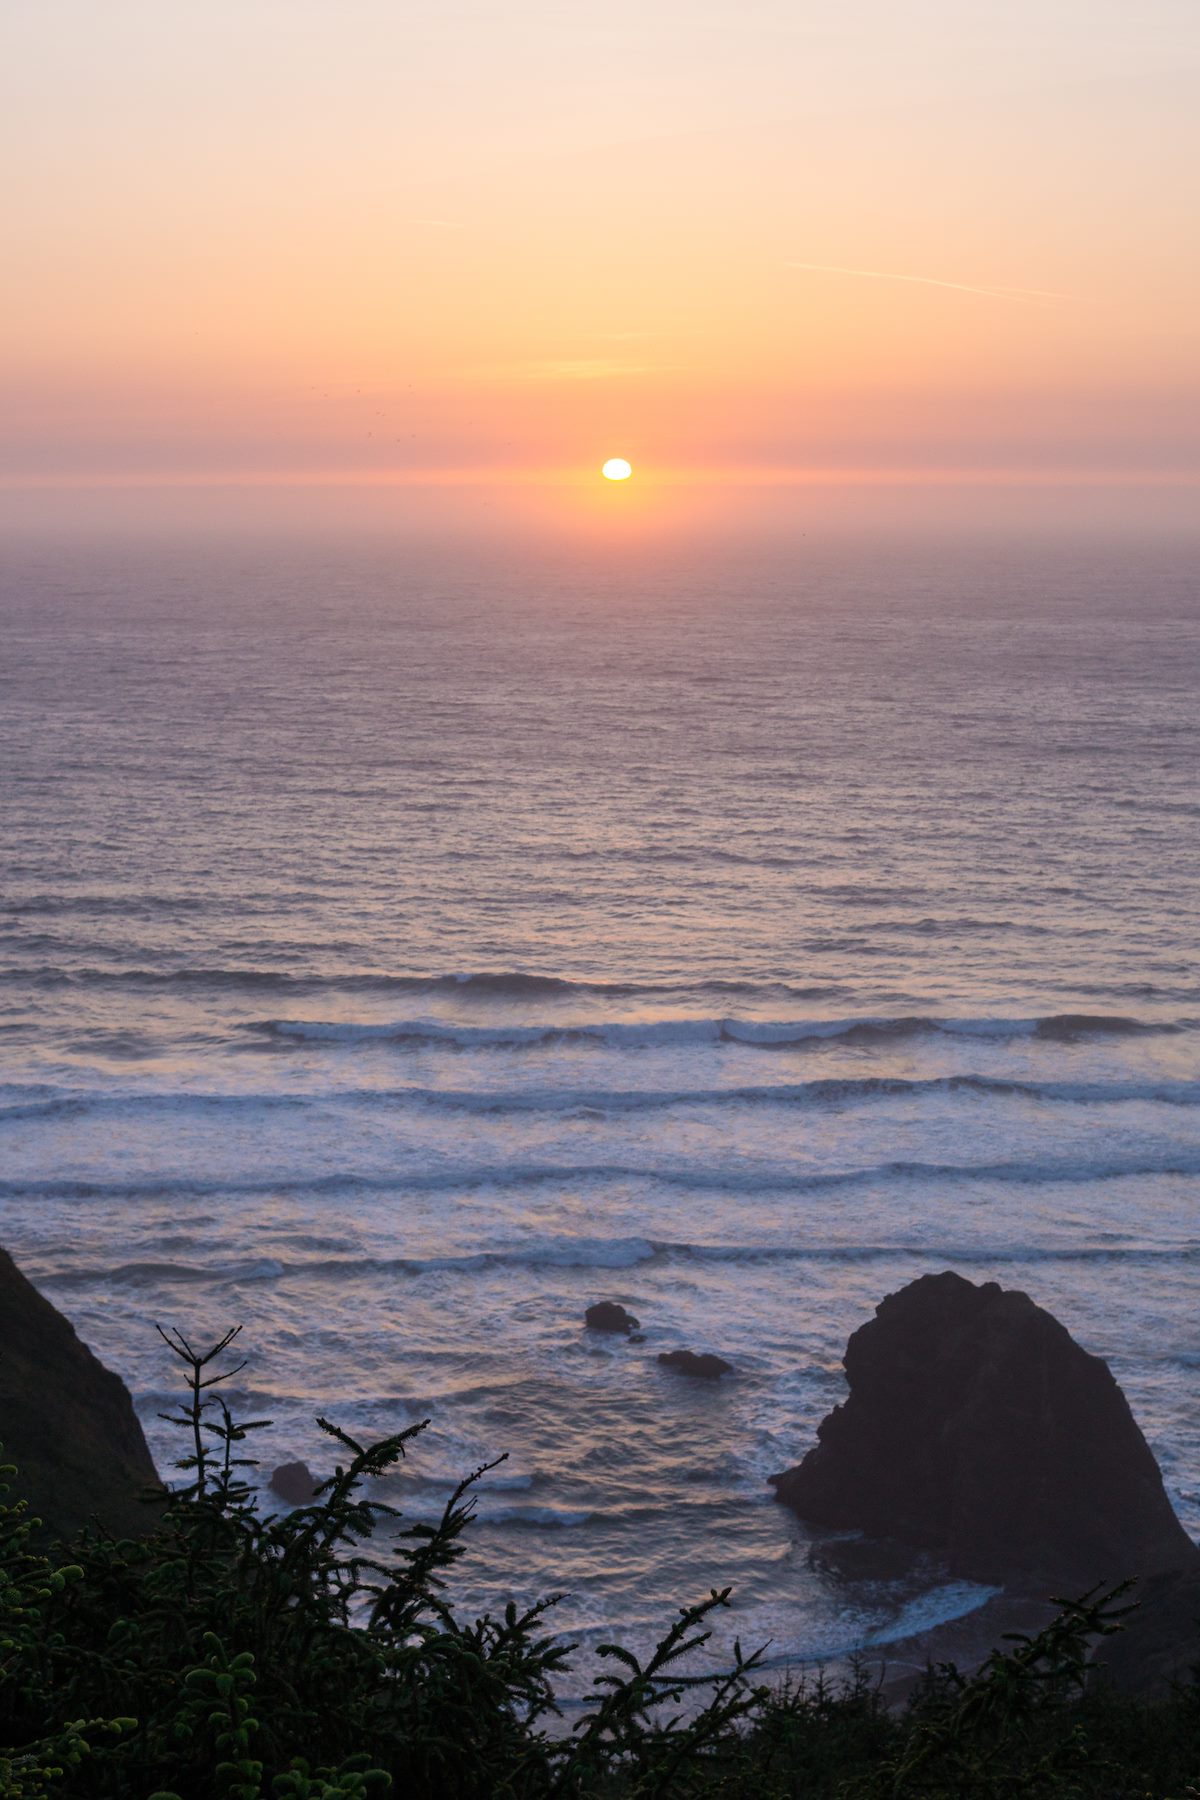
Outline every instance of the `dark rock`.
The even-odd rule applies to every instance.
[[[6,1252],[0,1249],[0,1460],[17,1465],[18,1473],[9,1498],[27,1498],[33,1514],[43,1521],[44,1535],[65,1537],[94,1522],[117,1536],[139,1535],[153,1528],[158,1510],[143,1503],[142,1495],[162,1488],[128,1391],[119,1377],[104,1367],[81,1341],[68,1321],[23,1276]]]
[[[316,1496],[319,1483],[304,1461],[295,1461],[278,1466],[271,1475],[269,1485],[272,1492],[293,1508],[310,1504]]]
[[[1021,1292],[980,1285],[949,1272],[923,1277],[882,1301],[874,1318],[851,1335],[844,1359],[850,1394],[818,1427],[818,1443],[797,1468],[771,1478],[779,1498],[810,1522],[899,1540],[935,1552],[954,1573],[981,1580],[1032,1583],[1080,1593],[1092,1584],[1200,1565],[1200,1556],[1170,1507],[1156,1462],[1106,1363],[1084,1351],[1057,1320]]]
[[[628,1333],[637,1329],[640,1322],[620,1304],[609,1301],[602,1301],[588,1307],[585,1314],[585,1324],[595,1330],[611,1333]]]
[[[1174,1684],[1193,1682],[1200,1659],[1200,1567],[1162,1572],[1137,1585],[1126,1598],[1126,1604],[1136,1603],[1136,1609],[1124,1618],[1122,1631],[1099,1642],[1091,1678],[1092,1685],[1108,1686],[1149,1699],[1167,1697]]]
[[[711,1380],[718,1379],[724,1374],[733,1372],[733,1365],[717,1355],[710,1353],[698,1353],[685,1349],[659,1353],[658,1359],[660,1363],[673,1368],[684,1374]]]

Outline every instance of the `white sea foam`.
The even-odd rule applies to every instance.
[[[897,1642],[968,1616],[1003,1591],[997,1587],[960,1581],[943,1584],[916,1596],[905,1604],[894,1618],[868,1635],[862,1647],[879,1647]]]
[[[490,1506],[484,1501],[480,1506],[478,1517],[481,1523],[494,1526],[508,1525],[557,1529],[574,1529],[588,1524],[593,1516],[592,1510],[559,1508],[548,1506],[524,1505]]]

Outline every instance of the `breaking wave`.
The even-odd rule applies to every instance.
[[[756,1049],[783,1050],[830,1042],[867,1046],[935,1034],[974,1039],[1048,1039],[1068,1043],[1090,1038],[1174,1032],[1186,1028],[1182,1021],[1147,1021],[1120,1015],[1060,1014],[1029,1018],[949,1018],[919,1015],[854,1019],[762,1021],[732,1017],[670,1018],[633,1022],[572,1022],[472,1026],[421,1017],[381,1023],[282,1019],[259,1021],[249,1029],[277,1040],[330,1045],[359,1045],[373,1042],[413,1047],[520,1049],[573,1042],[626,1050],[728,1043]]]
[[[1200,1240],[1180,1244],[1108,1243],[1018,1245],[1002,1242],[914,1242],[755,1244],[702,1244],[632,1237],[611,1239],[554,1239],[441,1256],[368,1258],[348,1256],[293,1260],[257,1258],[240,1263],[191,1264],[148,1260],[117,1265],[56,1268],[42,1278],[57,1289],[112,1284],[138,1287],[287,1280],[341,1283],[371,1277],[418,1277],[429,1274],[478,1274],[501,1269],[540,1269],[629,1271],[648,1264],[670,1261],[710,1265],[843,1264],[898,1262],[917,1266],[975,1267],[1081,1264],[1152,1265],[1167,1262],[1200,1262]]]
[[[423,975],[400,974],[383,971],[302,972],[253,966],[217,966],[133,967],[43,964],[39,966],[15,964],[0,970],[0,984],[31,988],[172,989],[271,991],[300,995],[326,993],[448,996],[482,1000],[538,1000],[570,997],[634,1000],[700,994],[766,998],[816,999],[839,991],[827,984],[762,983],[716,979],[705,982],[591,980],[520,971],[489,971]]]
[[[836,1108],[892,1099],[915,1099],[963,1094],[1082,1106],[1146,1103],[1185,1107],[1200,1106],[1200,1080],[1041,1081],[965,1073],[921,1078],[894,1077],[828,1078],[803,1082],[660,1089],[596,1089],[578,1086],[494,1090],[433,1088],[417,1086],[333,1089],[302,1094],[278,1092],[214,1093],[45,1091],[26,1085],[20,1097],[0,1102],[0,1123],[129,1115],[247,1114],[276,1111],[306,1113],[316,1106],[392,1110],[405,1106],[478,1115],[586,1113],[602,1115],[664,1111],[682,1107],[733,1107]]]
[[[379,1172],[331,1171],[319,1174],[281,1174],[247,1180],[132,1175],[121,1181],[31,1177],[0,1180],[0,1198],[95,1199],[223,1195],[231,1197],[283,1194],[312,1195],[369,1192],[449,1193],[484,1188],[509,1189],[550,1185],[572,1187],[634,1183],[725,1195],[798,1194],[867,1188],[886,1182],[1090,1183],[1134,1177],[1200,1176],[1200,1148],[1186,1148],[1155,1155],[1144,1151],[1091,1158],[1030,1158],[972,1164],[897,1159],[853,1169],[820,1171],[750,1161],[722,1169],[709,1163],[542,1163],[459,1166]]]

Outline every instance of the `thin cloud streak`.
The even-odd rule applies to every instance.
[[[979,286],[919,275],[801,262],[789,262],[785,266],[792,269],[846,275],[870,279],[926,285],[993,298],[1010,298],[1022,303],[1033,303],[1039,300],[1064,300],[1070,297],[1055,291],[995,286]]]
[[[587,357],[553,359],[480,367],[452,372],[452,378],[496,382],[566,382],[603,380],[656,374],[671,370],[677,365],[634,362],[617,358]]]

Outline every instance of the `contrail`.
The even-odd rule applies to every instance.
[[[993,286],[978,286],[924,276],[801,262],[789,262],[785,267],[816,272],[835,273],[865,278],[928,285],[987,297],[1012,298],[1019,301],[1034,300],[1059,300],[1069,298],[1064,294],[1055,291]]]

